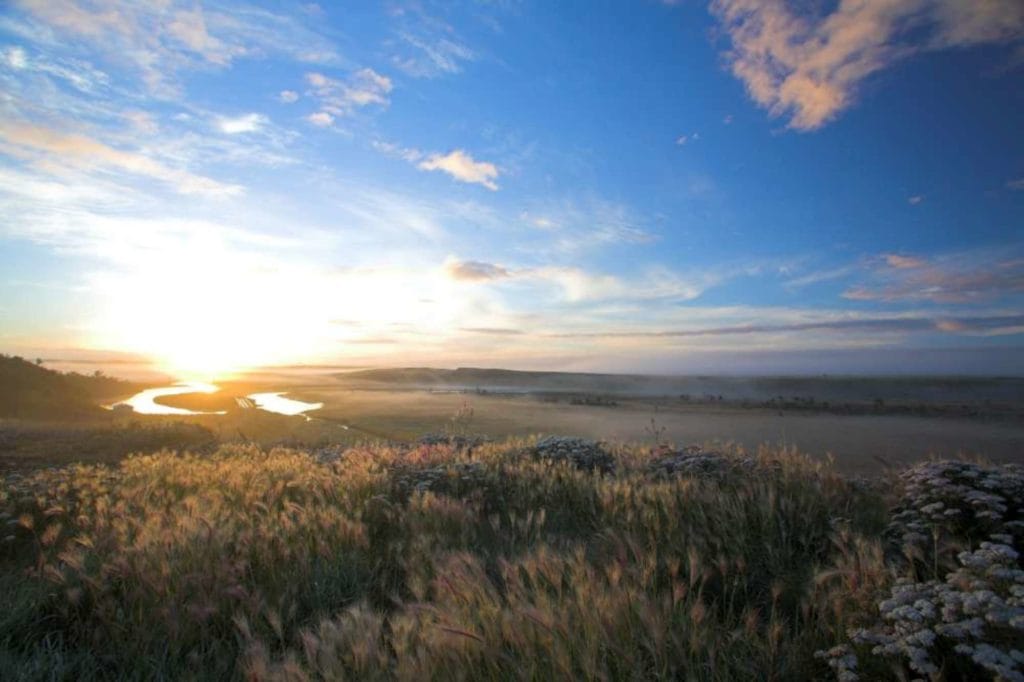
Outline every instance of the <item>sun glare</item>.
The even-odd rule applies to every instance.
[[[317,310],[309,293],[310,281],[299,273],[284,273],[271,269],[258,269],[222,254],[222,259],[183,260],[181,269],[161,264],[149,269],[96,279],[94,285],[104,290],[105,308],[94,331],[95,343],[102,347],[115,347],[149,357],[165,371],[179,379],[189,381],[216,381],[252,367],[303,360],[312,354],[328,323],[323,311]]]
[[[441,271],[422,273],[395,267],[340,271],[289,268],[265,258],[259,260],[205,243],[200,247],[133,266],[131,270],[95,276],[91,281],[104,302],[88,342],[96,348],[113,348],[149,357],[165,372],[182,381],[217,381],[259,366],[316,361],[329,353],[336,357],[374,351],[401,352],[411,340],[419,346],[442,343],[478,303],[471,295],[462,292]]]

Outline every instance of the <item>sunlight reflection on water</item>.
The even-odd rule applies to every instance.
[[[193,415],[226,414],[226,411],[204,412],[160,404],[155,400],[161,397],[194,393],[213,394],[221,389],[216,385],[200,382],[183,382],[172,386],[146,389],[126,400],[106,407],[112,409],[124,406],[131,407],[133,411],[140,414],[157,415]],[[289,416],[301,415],[306,412],[322,408],[324,403],[310,403],[283,397],[284,392],[251,393],[247,397],[256,408]]]
[[[137,413],[155,415],[190,415],[213,414],[226,414],[226,411],[204,412],[169,406],[155,402],[155,399],[161,397],[194,393],[204,393],[209,394],[217,392],[220,388],[214,385],[200,382],[184,382],[173,386],[147,389],[126,400],[110,406],[111,409],[124,405],[131,407]]]
[[[277,413],[291,416],[302,414],[305,412],[319,409],[323,407],[323,403],[309,403],[292,399],[284,398],[282,392],[269,392],[267,393],[255,393],[247,396],[258,408]]]

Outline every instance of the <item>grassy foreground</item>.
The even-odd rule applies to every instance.
[[[162,453],[130,457],[118,465],[72,466],[5,478],[0,496],[4,527],[0,544],[0,679],[413,679],[420,680],[667,679],[700,680],[912,679],[1023,679],[1024,577],[1019,561],[1024,480],[1017,468],[933,462],[871,482],[843,478],[828,466],[791,451],[763,450],[756,455],[619,447],[606,449],[582,442],[478,444],[440,441],[427,446],[374,445],[318,453],[231,445],[209,455]]]

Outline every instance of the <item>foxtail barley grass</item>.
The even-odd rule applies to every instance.
[[[879,607],[904,580],[942,580],[954,568],[949,547],[981,551],[961,532],[965,519],[929,546],[918,541],[935,520],[935,506],[915,515],[904,492],[926,485],[912,477],[867,483],[844,479],[829,466],[785,449],[707,454],[622,446],[596,454],[566,440],[555,458],[526,439],[496,444],[397,446],[367,443],[326,463],[303,451],[226,446],[211,455],[161,453],[131,457],[116,466],[72,466],[5,480],[0,496],[3,528],[0,609],[0,679],[488,680],[619,679],[739,680],[896,679],[917,669],[900,647],[906,636]],[[1012,668],[987,649],[983,631],[963,654],[935,646],[929,661],[939,671],[958,655],[970,659],[955,669],[992,677]],[[1013,661],[1012,593],[1005,592],[997,649]],[[1016,555],[986,546],[991,563],[1016,571]],[[981,559],[972,553],[949,585],[963,586]],[[975,496],[986,512],[999,512],[998,500]],[[928,650],[927,635],[913,644]]]

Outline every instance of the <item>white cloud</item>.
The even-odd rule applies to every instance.
[[[733,74],[745,83],[749,95],[774,116],[787,116],[789,128],[812,131],[828,122],[853,103],[858,87],[869,76],[916,52],[1020,40],[1024,35],[1024,3],[1015,0],[841,0],[830,14],[805,16],[797,13],[785,0],[711,0],[711,11],[722,23],[732,42],[732,50],[727,54]]]
[[[166,26],[167,33],[191,51],[202,56],[208,62],[222,66],[229,64],[232,59],[246,52],[245,47],[229,44],[209,32],[203,10],[198,6],[185,10],[180,10],[172,15]]]
[[[228,134],[235,134],[257,132],[266,125],[269,121],[267,117],[258,113],[249,113],[238,117],[232,118],[220,118],[218,122],[218,127],[221,132]]]
[[[304,62],[337,63],[339,58],[330,42],[292,17],[279,15],[245,4],[234,5],[229,13],[178,0],[125,3],[108,0],[17,0],[14,4],[32,18],[27,27],[37,37],[57,35],[93,45],[109,60],[127,65],[139,75],[151,94],[168,98],[179,97],[178,72],[191,69],[227,68],[238,58],[260,57],[269,53],[283,54]],[[57,45],[62,38],[51,39]]]
[[[90,93],[109,86],[111,78],[105,73],[97,69],[87,62],[76,59],[54,59],[38,54],[31,56],[19,45],[0,50],[0,65],[4,65],[16,72],[31,72],[45,74],[64,80],[80,92]]]
[[[908,198],[908,203],[912,205],[917,205],[921,203],[925,198],[921,195],[915,195]]]
[[[319,127],[329,127],[334,123],[335,119],[329,112],[321,111],[309,115],[307,119],[310,123]]]
[[[278,98],[280,102],[288,104],[296,102],[299,98],[299,94],[297,92],[290,90],[284,90],[279,93]]]
[[[321,110],[335,117],[349,115],[357,109],[371,105],[377,105],[386,107],[389,103],[388,96],[394,86],[389,78],[369,68],[364,68],[353,73],[343,80],[332,78],[317,72],[307,73],[305,78],[311,89],[310,94],[318,98]]]
[[[1008,189],[1016,191],[1024,191],[1024,177],[1020,178],[1007,181],[1006,186]]]
[[[0,150],[49,172],[60,173],[72,168],[83,169],[101,169],[124,172],[158,180],[169,184],[182,194],[195,194],[211,196],[229,196],[241,193],[244,189],[239,185],[223,183],[208,177],[194,174],[186,170],[169,166],[141,153],[121,150],[84,135],[63,132],[27,123],[0,122]]]
[[[28,64],[26,53],[21,47],[15,46],[2,51],[4,60],[9,67],[20,70],[26,68]]]
[[[498,186],[494,181],[499,175],[499,170],[494,164],[487,162],[479,162],[473,159],[471,155],[460,149],[456,149],[446,154],[434,154],[419,163],[417,167],[421,169],[430,171],[437,170],[448,174],[455,179],[462,182],[480,184],[493,191],[497,190]]]

